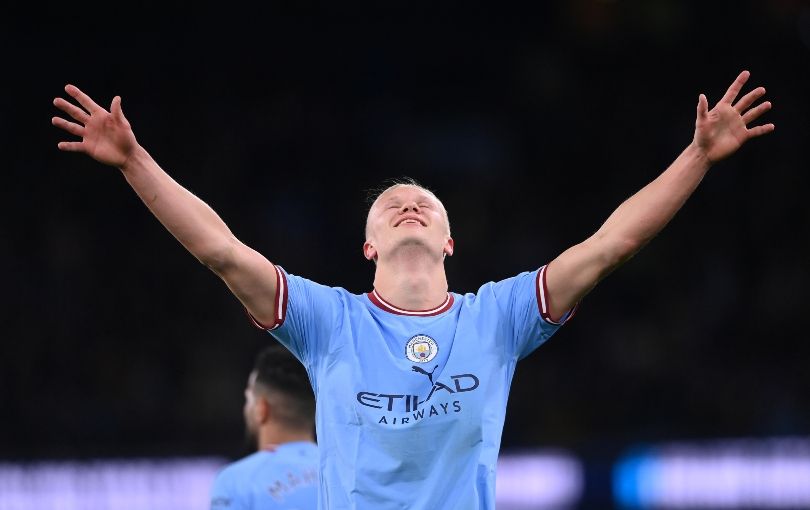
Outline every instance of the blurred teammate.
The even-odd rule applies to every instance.
[[[260,352],[248,379],[245,395],[244,416],[248,438],[258,451],[228,466],[219,473],[211,490],[211,510],[314,510],[317,506],[318,468],[318,455],[314,437],[314,410],[315,404],[306,373],[300,363],[282,346],[274,344]]]
[[[494,509],[495,469],[510,384],[516,363],[549,338],[570,315],[573,307],[605,276],[631,257],[669,222],[702,180],[712,164],[734,153],[745,141],[773,130],[773,124],[747,127],[772,106],[767,102],[753,105],[766,92],[761,86],[736,99],[750,74],[744,70],[710,111],[705,95],[700,94],[693,140],[661,175],[619,206],[592,236],[565,251],[547,265],[502,281],[483,285],[476,294],[461,295],[448,292],[443,258],[453,254],[454,245],[445,208],[430,191],[415,185],[397,185],[382,192],[369,211],[363,254],[376,265],[373,291],[357,295],[340,288],[327,287],[290,274],[240,242],[210,207],[172,180],[137,142],[121,108],[121,97],[113,98],[110,113],[72,85],[65,89],[83,108],[57,97],[54,104],[74,119],[73,123],[55,116],[52,123],[83,140],[59,143],[60,150],[82,152],[103,163],[117,167],[154,215],[193,255],[219,275],[260,326],[272,332],[306,366],[318,401],[317,426],[320,456],[320,509]],[[542,235],[542,218],[553,211],[538,211],[538,231],[527,235]],[[537,190],[538,197],[553,190]]]

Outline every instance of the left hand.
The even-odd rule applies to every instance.
[[[693,142],[705,155],[710,163],[715,163],[733,154],[749,139],[769,133],[774,130],[774,124],[770,123],[748,128],[748,124],[754,121],[771,108],[771,103],[766,101],[752,108],[752,104],[765,94],[765,87],[759,87],[744,95],[736,104],[732,104],[750,76],[749,71],[742,71],[723,97],[712,109],[708,111],[708,102],[705,94],[700,94],[697,109],[696,127]]]

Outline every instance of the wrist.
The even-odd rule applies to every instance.
[[[689,158],[694,160],[698,164],[705,167],[707,171],[714,163],[709,156],[706,150],[693,140],[689,145],[684,152]]]
[[[143,166],[143,162],[151,157],[143,147],[138,144],[136,144],[134,148],[130,152],[122,164],[119,165],[119,169],[124,173],[127,173],[138,167]]]

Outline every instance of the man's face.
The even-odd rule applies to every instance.
[[[416,186],[406,185],[397,185],[387,190],[379,196],[369,211],[367,226],[367,238],[364,247],[364,254],[370,260],[377,260],[380,256],[385,257],[390,255],[400,248],[409,246],[420,247],[437,256],[452,255],[454,242],[450,236],[448,219],[443,206],[434,195]]]

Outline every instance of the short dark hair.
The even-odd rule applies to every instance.
[[[278,343],[274,343],[259,352],[254,363],[254,371],[256,375],[255,384],[259,390],[280,397],[283,403],[275,414],[279,420],[291,426],[310,426],[314,423],[315,405],[314,397],[306,371],[300,362],[288,349]]]

